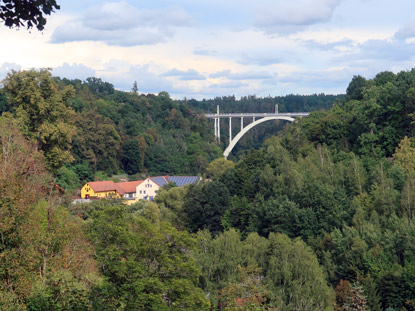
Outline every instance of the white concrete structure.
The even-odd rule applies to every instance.
[[[149,178],[146,179],[136,187],[136,197],[139,201],[141,199],[148,200],[152,200],[156,196],[156,192],[160,189],[160,185],[158,184],[149,177]]]

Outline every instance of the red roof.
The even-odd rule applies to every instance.
[[[145,180],[141,180],[139,181],[135,181],[125,182],[117,183],[118,186],[123,189],[124,193],[135,193],[136,191],[136,187],[144,181]]]
[[[126,193],[125,192],[122,188],[112,181],[97,181],[95,182],[90,182],[86,183],[95,191],[93,192],[100,192],[115,191],[122,195],[122,194]]]

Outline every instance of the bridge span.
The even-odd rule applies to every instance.
[[[309,115],[309,112],[283,113],[278,113],[278,105],[276,105],[274,113],[219,113],[219,106],[217,106],[217,114],[205,114],[204,116],[209,119],[214,119],[215,123],[215,137],[217,142],[220,142],[220,119],[226,118],[229,119],[229,144],[225,150],[223,154],[226,159],[236,144],[242,137],[245,134],[252,128],[257,125],[263,122],[271,120],[285,120],[291,122],[295,121],[295,117],[305,117]],[[240,132],[232,139],[232,118],[240,118]],[[252,122],[245,127],[244,126],[244,118],[252,118]]]

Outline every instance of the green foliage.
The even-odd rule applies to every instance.
[[[225,229],[234,228],[240,230],[243,236],[246,236],[249,232],[258,232],[259,223],[258,214],[254,207],[252,206],[246,198],[239,198],[235,195],[230,201],[230,205],[224,214],[222,218],[222,223]]]
[[[141,154],[139,144],[140,143],[136,140],[129,140],[124,142],[123,149],[123,153],[121,157],[121,161],[123,165],[124,171],[130,175],[136,174],[136,173],[140,172],[143,168],[143,163],[141,158]]]
[[[2,4],[0,6],[0,19],[4,21],[5,26],[12,28],[13,27],[20,27],[26,25],[28,29],[32,28],[34,25],[39,31],[43,30],[46,23],[46,19],[43,15],[49,15],[55,10],[59,10],[60,7],[55,0],[43,0],[34,2],[30,1],[22,3],[14,1],[8,0],[2,0]]]
[[[56,183],[64,189],[68,191],[73,191],[81,186],[81,183],[79,178],[77,174],[72,170],[64,166],[57,170],[56,175]]]
[[[224,184],[218,181],[210,182],[198,185],[192,185],[185,197],[185,201],[183,205],[183,211],[185,215],[185,223],[187,228],[192,232],[197,232],[198,230],[207,229],[214,234],[220,233],[223,229],[221,221],[222,216],[223,216],[228,208],[229,202],[229,192]]]
[[[263,306],[286,310],[332,310],[334,301],[333,291],[327,286],[324,274],[312,250],[299,240],[290,240],[287,236],[279,234],[271,234],[268,240],[261,238],[255,234],[250,234],[245,241],[241,240],[238,232],[234,230],[229,230],[212,239],[209,233],[205,231],[198,233],[198,250],[195,256],[198,263],[202,268],[202,284],[205,291],[209,292],[212,305],[216,305],[218,301],[224,306],[224,310],[237,310],[235,303],[237,298],[247,309],[240,310],[263,310]],[[253,309],[254,305],[259,309]]]
[[[346,99],[349,100],[359,100],[363,99],[363,91],[366,84],[366,79],[359,75],[357,76],[353,76],[353,77],[347,88],[346,93]]]
[[[90,291],[84,283],[80,282],[67,270],[61,270],[53,273],[48,279],[43,289],[38,289],[28,298],[27,309],[31,311],[45,311],[50,310],[75,311],[86,311],[91,310],[91,305],[89,297]]]
[[[224,172],[231,168],[235,165],[232,161],[222,158],[218,158],[209,163],[208,168],[207,166],[206,170],[208,177],[213,178],[223,175]]]
[[[73,158],[70,152],[72,137],[75,132],[75,128],[72,123],[74,112],[67,105],[68,100],[74,95],[74,90],[72,86],[68,86],[58,92],[51,74],[48,70],[43,69],[38,71],[34,70],[16,72],[12,70],[3,81],[5,91],[11,104],[15,110],[23,133],[28,138],[36,142],[38,149],[43,151],[48,167],[52,170],[56,170],[61,167],[64,163],[72,161]]]
[[[334,294],[332,289],[327,286],[323,271],[319,265],[316,257],[310,248],[302,241],[298,239],[294,240],[290,240],[286,235],[278,234],[270,234],[269,239],[268,260],[264,270],[266,275],[264,279],[278,304],[279,308],[285,310],[332,310],[334,305]]]
[[[178,231],[166,223],[152,224],[140,217],[134,217],[127,215],[123,206],[107,206],[95,214],[89,228],[90,235],[95,245],[98,261],[101,267],[101,272],[104,276],[104,283],[95,291],[94,308],[101,310],[129,310],[133,309],[148,310],[208,310],[208,304],[202,291],[195,286],[200,273],[189,253],[194,248],[194,240],[185,232]]]

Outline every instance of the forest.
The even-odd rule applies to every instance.
[[[368,310],[372,311],[415,310],[415,141],[413,137],[415,117],[415,69],[396,73],[385,71],[370,79],[354,75],[343,95],[293,95],[263,98],[248,96],[240,99],[230,96],[207,100],[172,100],[168,93],[139,94],[136,84],[130,92],[120,91],[98,78],[70,80],[53,77],[48,69],[10,72],[1,85],[0,100],[0,310],[216,310],[224,311],[295,310]],[[141,176],[161,174],[199,174],[210,181],[186,187],[165,186],[152,201],[142,201],[128,207],[117,200],[102,200],[87,204],[71,204],[70,198],[86,180],[113,178],[126,173],[131,181]],[[291,124],[272,123],[251,131],[228,161],[221,157],[226,138],[224,131],[221,145],[214,141],[212,125],[202,116],[203,112],[213,112],[219,104],[222,111],[247,112],[272,112],[277,103],[281,111],[311,111],[310,115]],[[64,195],[56,189],[56,183],[66,190]]]

